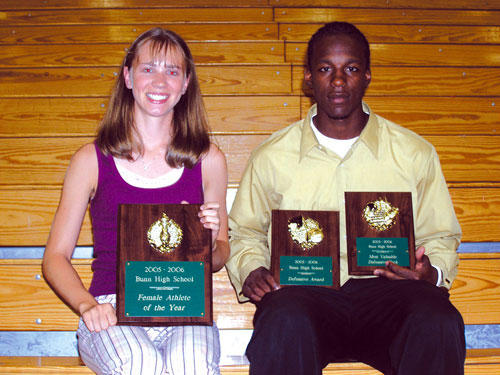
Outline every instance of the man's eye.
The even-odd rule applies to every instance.
[[[351,66],[346,69],[350,72],[357,72],[359,69],[357,67]]]
[[[318,70],[321,72],[326,72],[330,70],[330,68],[328,67],[322,67]]]

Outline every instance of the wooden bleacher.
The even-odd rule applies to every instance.
[[[40,268],[41,248],[45,244],[69,159],[78,147],[91,140],[103,111],[125,49],[142,32],[157,25],[173,29],[186,39],[193,52],[214,138],[228,157],[230,195],[234,194],[250,151],[274,131],[302,117],[312,102],[303,88],[303,61],[308,38],[325,22],[343,20],[354,23],[366,34],[372,48],[372,82],[365,98],[374,111],[424,136],[436,146],[464,234],[460,254],[459,275],[452,288],[452,300],[462,313],[466,323],[468,354],[465,374],[500,374],[500,0],[419,0],[371,0],[348,2],[341,0],[184,0],[181,5],[175,0],[1,0],[0,9],[0,213],[0,374],[90,374],[75,355],[62,357],[44,354],[58,340],[68,344],[66,336],[76,329],[77,316],[61,303],[44,282]],[[244,343],[252,326],[253,307],[249,304],[238,304],[224,270],[214,275],[214,316],[228,347],[234,342]],[[323,374],[378,374],[375,370],[359,363],[330,364]],[[234,352],[227,353],[222,374],[245,374],[249,370]],[[90,282],[90,255],[73,261],[85,282]],[[77,252],[93,244],[87,215],[79,240]]]

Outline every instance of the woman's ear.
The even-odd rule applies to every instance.
[[[187,89],[189,85],[190,80],[190,76],[187,76],[185,80],[183,85],[182,94],[184,95],[187,90]]]
[[[130,68],[130,69],[126,66],[124,66],[123,71],[125,84],[128,89],[132,89],[133,87],[133,76],[132,78],[133,71],[132,73],[133,68]]]

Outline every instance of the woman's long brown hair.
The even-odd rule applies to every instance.
[[[210,144],[208,121],[195,69],[194,61],[188,46],[180,36],[173,32],[162,28],[153,28],[140,35],[131,45],[122,63],[119,74],[112,92],[107,110],[99,126],[96,139],[96,143],[102,152],[117,157],[132,160],[132,152],[136,152],[142,155],[144,151],[143,144],[134,122],[134,98],[131,90],[126,87],[123,70],[126,65],[130,71],[137,56],[140,47],[149,41],[152,55],[175,53],[182,57],[184,74],[190,79],[186,91],[174,108],[172,139],[165,156],[166,162],[173,167],[185,166],[191,168],[209,148]]]

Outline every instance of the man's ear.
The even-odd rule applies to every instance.
[[[127,66],[124,66],[123,71],[125,84],[128,89],[132,89],[133,87],[132,68],[129,69]]]
[[[306,66],[304,70],[304,81],[307,87],[312,88],[312,74],[309,68]]]
[[[371,70],[369,69],[367,69],[365,73],[365,87],[366,89],[369,85],[371,81]]]

